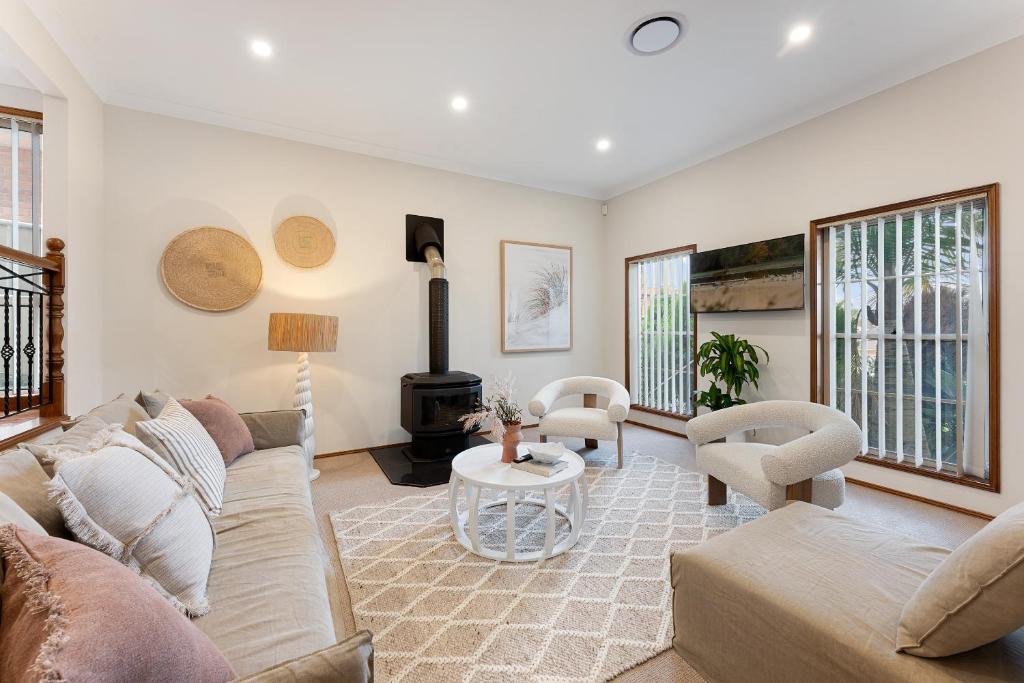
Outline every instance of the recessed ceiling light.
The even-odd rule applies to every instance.
[[[788,39],[789,43],[794,45],[806,42],[812,34],[812,28],[810,24],[802,23],[793,27],[788,34]]]
[[[662,53],[675,46],[683,36],[684,30],[684,17],[678,14],[670,13],[659,13],[636,22],[627,33],[627,48],[634,53],[639,55],[648,56]]]
[[[253,53],[257,56],[263,58],[267,58],[271,57],[273,53],[273,49],[269,42],[260,39],[256,39],[251,42],[250,46]]]
[[[602,138],[597,140],[595,146],[597,150],[601,152],[605,152],[609,150],[611,146],[611,141],[606,138]]]
[[[461,95],[457,95],[452,98],[451,102],[451,106],[454,111],[460,112],[465,111],[468,107],[468,102],[467,98]]]

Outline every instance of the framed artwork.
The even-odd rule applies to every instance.
[[[505,240],[501,242],[501,305],[502,351],[507,353],[516,352],[550,351],[570,350],[572,346],[572,247]]]

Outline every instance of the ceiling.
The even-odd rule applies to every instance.
[[[175,0],[27,0],[32,8],[100,95],[108,103],[585,196],[605,198],[752,141],[1024,33],[1024,3],[1020,0],[552,0],[303,0]],[[676,47],[656,56],[637,56],[626,49],[626,32],[634,22],[660,10],[686,15],[686,35]],[[806,44],[787,50],[786,34],[797,22],[811,22],[815,32]],[[253,57],[248,45],[255,37],[270,41],[276,54],[265,61]],[[457,114],[448,105],[456,93],[468,98],[468,110]],[[604,136],[612,142],[608,152],[597,152],[594,143]]]

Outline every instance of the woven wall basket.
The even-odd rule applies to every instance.
[[[169,291],[182,302],[197,309],[208,311],[225,311],[235,309],[252,299],[259,289],[262,277],[262,264],[254,247],[242,236],[225,229],[214,227],[198,227],[179,234],[166,246],[161,259],[161,275]]]
[[[330,259],[335,249],[335,239],[330,229],[318,219],[308,216],[293,216],[282,222],[274,234],[275,246],[280,256],[288,263],[298,267],[311,268],[322,265]]]

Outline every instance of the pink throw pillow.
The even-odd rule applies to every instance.
[[[0,526],[0,551],[5,569],[0,591],[0,681],[48,680],[130,682],[139,681],[223,683],[234,678],[232,668],[213,642],[143,579],[117,561],[92,548],[72,541],[39,535],[11,525]]]
[[[193,415],[203,426],[216,444],[222,456],[225,465],[229,465],[237,458],[255,450],[253,437],[245,423],[235,410],[224,401],[209,394],[205,399],[183,399],[178,402]]]

